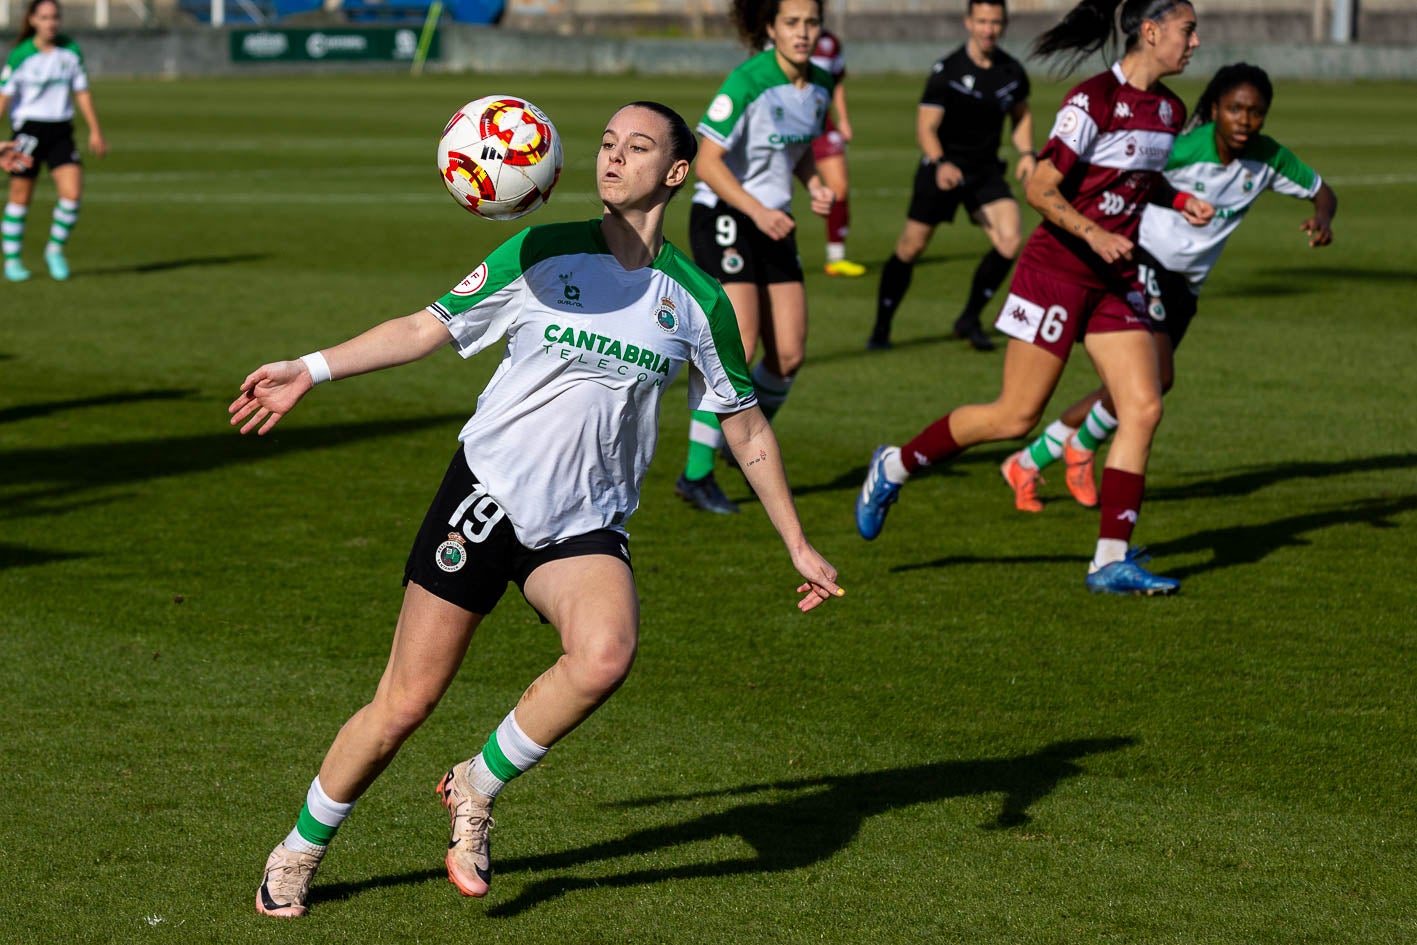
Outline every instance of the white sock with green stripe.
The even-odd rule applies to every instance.
[[[1064,453],[1064,445],[1068,438],[1075,433],[1075,428],[1068,426],[1060,420],[1051,423],[1036,440],[1026,448],[1023,455],[1029,458],[1033,467],[1041,470],[1062,458]]]
[[[46,253],[55,252],[62,252],[67,241],[77,221],[80,205],[79,200],[71,200],[60,198],[53,211],[48,244],[46,246]]]
[[[1118,420],[1107,411],[1100,400],[1093,406],[1084,423],[1077,431],[1074,438],[1076,443],[1080,448],[1090,451],[1094,451],[1107,440],[1118,425]]]
[[[284,841],[285,848],[298,853],[322,853],[328,846],[341,824],[351,813],[355,802],[343,803],[335,802],[326,795],[317,776],[312,783],[295,827]]]
[[[770,422],[786,401],[795,378],[779,376],[765,367],[761,360],[752,371],[751,376],[760,408]]]
[[[474,758],[469,770],[469,780],[474,790],[493,798],[497,796],[506,783],[533,767],[543,758],[549,749],[532,741],[517,724],[514,709],[488,739],[479,755]]]
[[[6,260],[16,259],[20,256],[28,206],[8,203],[4,207],[3,216],[0,220],[0,247]]]

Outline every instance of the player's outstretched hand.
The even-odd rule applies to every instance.
[[[1134,249],[1134,243],[1126,237],[1094,227],[1086,238],[1087,243],[1104,262],[1111,264],[1123,259],[1130,260]]]
[[[844,596],[845,591],[836,584],[837,570],[828,562],[809,544],[805,544],[801,549],[792,553],[793,564],[806,582],[797,587],[797,592],[804,595],[797,605],[802,612],[808,612],[830,598]]]
[[[1330,221],[1316,216],[1305,221],[1301,225],[1301,230],[1310,234],[1309,247],[1325,246],[1331,244],[1333,237]]]
[[[1215,208],[1209,203],[1191,195],[1186,201],[1181,212],[1186,221],[1194,226],[1205,226],[1214,218]]]
[[[229,406],[230,424],[234,426],[245,421],[239,433],[246,434],[259,426],[258,435],[264,435],[279,422],[314,385],[308,370],[302,360],[269,363],[255,370],[243,382],[240,395]]]

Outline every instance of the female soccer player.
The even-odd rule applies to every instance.
[[[0,114],[8,108],[18,148],[34,158],[27,166],[11,171],[8,199],[0,226],[0,244],[3,248],[5,278],[15,283],[31,277],[20,257],[26,218],[41,163],[48,164],[58,195],[44,257],[52,278],[62,281],[70,276],[64,247],[77,221],[83,184],[79,154],[73,138],[72,118],[76,104],[88,125],[90,152],[102,158],[108,151],[94,108],[81,53],[75,42],[59,33],[62,13],[56,0],[30,0],[17,45],[10,53],[0,77]]]
[[[698,177],[690,219],[690,241],[696,263],[722,283],[733,306],[749,364],[761,338],[764,355],[751,374],[759,405],[769,422],[780,409],[805,358],[807,306],[791,208],[794,175],[807,186],[813,212],[827,216],[835,196],[817,174],[811,144],[821,133],[832,94],[832,77],[810,61],[822,27],[819,0],[733,0],[733,16],[743,41],[758,51],[771,39],[774,48],[763,50],[730,73],[697,126],[703,140],[695,166]],[[713,476],[716,453],[724,440],[713,412],[696,410],[691,421],[687,464],[676,485],[676,493],[696,507],[722,514],[736,513],[739,508],[724,495]]]
[[[846,70],[844,53],[840,39],[833,33],[823,28],[813,53],[812,62],[829,73],[833,79],[832,109],[826,117],[824,132],[813,141],[813,155],[821,179],[833,192],[835,198],[826,220],[825,271],[827,275],[856,278],[865,274],[866,267],[847,258],[845,242],[849,227],[849,175],[845,149],[853,135],[849,117],[845,82]]]
[[[772,429],[756,406],[731,308],[721,288],[662,237],[665,206],[687,177],[697,144],[684,119],[657,102],[636,102],[617,110],[604,130],[595,169],[604,216],[588,222],[531,227],[506,242],[451,291],[422,311],[383,323],[341,345],[294,360],[265,364],[247,377],[229,411],[242,432],[267,432],[317,384],[408,363],[452,343],[464,358],[507,339],[501,366],[483,393],[410,553],[404,576],[406,590],[389,661],[372,700],[342,726],[309,790],[295,827],[270,855],[255,903],[258,913],[289,918],[307,913],[309,885],[332,837],[355,803],[434,708],[454,677],[477,627],[513,580],[534,609],[558,630],[565,653],[529,687],[475,757],[448,770],[436,787],[450,815],[452,834],[445,861],[449,879],[466,896],[485,896],[490,886],[489,835],[493,802],[505,783],[530,768],[612,694],[626,678],[636,651],[639,608],[624,523],[635,508],[656,440],[660,399],[682,367],[689,366],[689,405],[721,415],[726,437],[803,578],[799,610],[810,610],[841,591],[834,568],[808,543],[795,511]],[[579,308],[560,307],[568,277],[578,289]]]
[[[1245,218],[1253,202],[1266,190],[1313,201],[1314,214],[1299,225],[1313,248],[1332,243],[1331,224],[1337,209],[1337,196],[1318,174],[1277,141],[1261,133],[1273,98],[1272,83],[1263,69],[1242,62],[1220,68],[1200,97],[1188,130],[1179,137],[1167,165],[1166,178],[1175,189],[1204,194],[1216,208],[1216,216],[1202,233],[1194,232],[1173,209],[1147,206],[1140,231],[1141,261],[1140,273],[1160,329],[1154,335],[1160,357],[1162,393],[1170,390],[1174,377],[1174,354],[1195,314],[1201,290],[1229,238]],[[1016,507],[1028,511],[1041,511],[1037,490],[1041,470],[1062,457],[1066,461],[1066,483],[1075,500],[1090,508],[1098,502],[1093,466],[1095,452],[1116,427],[1114,404],[1102,387],[1073,404],[1030,445],[1004,463],[1005,477],[1016,492]]]
[[[1168,185],[1161,173],[1185,117],[1183,103],[1159,82],[1163,76],[1181,73],[1198,44],[1195,12],[1187,0],[1084,0],[1035,43],[1036,54],[1071,53],[1073,61],[1108,44],[1118,5],[1126,53],[1109,70],[1074,87],[1065,99],[1025,193],[1044,220],[1028,240],[995,327],[1011,337],[1006,352],[1002,390],[996,402],[956,408],[903,446],[877,448],[856,506],[858,528],[864,539],[875,539],[903,483],[920,467],[941,462],[976,444],[1023,436],[1036,424],[1061,375],[1073,342],[1080,337],[1117,403],[1120,426],[1103,479],[1099,538],[1086,580],[1089,590],[1113,593],[1170,594],[1180,586],[1176,580],[1151,574],[1139,565],[1143,558],[1127,546],[1140,509],[1151,439],[1162,415],[1159,369],[1143,298],[1130,288],[1136,281],[1135,240],[1146,201],[1174,206],[1196,227],[1208,223],[1214,210],[1208,203]]]
[[[907,218],[892,255],[881,271],[875,325],[866,347],[871,350],[890,349],[890,325],[911,283],[915,263],[926,250],[938,224],[952,222],[960,204],[989,238],[991,249],[976,265],[967,302],[952,327],[956,336],[967,339],[976,350],[993,351],[995,344],[979,323],[981,313],[1008,274],[1021,244],[1020,209],[1004,176],[1005,164],[998,156],[1005,115],[1012,119],[1011,140],[1019,154],[1014,177],[1025,183],[1036,164],[1028,77],[1022,65],[999,46],[1008,20],[1005,0],[969,0],[963,22],[968,38],[964,45],[935,63],[917,108],[916,135],[922,154],[916,171]]]

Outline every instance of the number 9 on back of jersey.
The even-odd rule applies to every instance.
[[[529,213],[547,202],[561,174],[563,159],[561,142],[555,128],[545,113],[528,101],[511,95],[490,95],[466,104],[447,122],[439,142],[437,158],[440,173],[450,194],[464,209],[485,219],[510,220]]]

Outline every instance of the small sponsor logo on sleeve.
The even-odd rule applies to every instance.
[[[707,110],[707,116],[711,121],[721,122],[729,118],[733,113],[733,101],[731,97],[721,92],[712,101]]]
[[[476,294],[485,284],[488,274],[488,265],[484,262],[451,290],[453,295],[462,296],[468,296]]]

